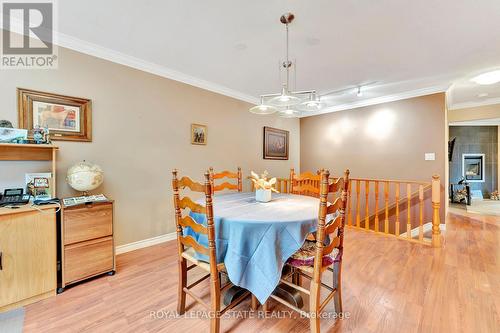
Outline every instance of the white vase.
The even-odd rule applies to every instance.
[[[265,189],[257,189],[255,193],[255,197],[256,201],[261,202],[267,202],[271,201],[272,197],[272,192],[269,188],[269,190]]]

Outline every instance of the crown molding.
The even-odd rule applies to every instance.
[[[500,125],[500,118],[491,118],[489,119],[480,119],[464,121],[459,121],[451,122],[450,121],[449,126],[496,126]]]
[[[428,95],[438,93],[446,92],[450,85],[448,84],[441,84],[443,85],[438,85],[420,89],[402,92],[400,93],[382,96],[339,105],[329,107],[322,110],[318,112],[312,113],[306,116],[302,116],[301,118],[346,110],[352,109],[396,101],[406,99]]]
[[[136,69],[162,77],[180,82],[206,90],[233,98],[253,104],[258,104],[260,100],[256,97],[224,86],[186,74],[180,72],[148,61],[116,51],[99,45],[76,38],[56,31],[54,34],[54,44],[64,48],[70,49],[78,52]],[[23,28],[21,22],[15,18],[11,20],[11,31],[18,34],[23,34]]]
[[[59,32],[54,32],[54,44],[78,52],[119,64],[162,77],[180,82],[206,90],[256,105],[260,102],[259,98],[218,84],[189,75],[183,73],[169,68],[132,56]],[[387,95],[328,107],[318,112],[311,113],[300,118],[345,110],[380,104],[447,91],[450,87],[450,84],[443,84],[415,90],[407,91],[395,94]],[[22,25],[17,20],[13,20],[12,31],[19,34],[23,34]],[[499,101],[491,104],[500,103],[500,98]]]
[[[450,110],[454,110],[470,108],[484,106],[499,104],[500,104],[500,98],[491,98],[479,101],[466,102],[462,103],[458,103],[450,105],[448,109]]]
[[[253,104],[259,104],[259,99],[255,97],[233,89],[174,70],[160,65],[107,48],[61,33],[57,33],[57,41],[59,46],[102,59],[140,70],[169,79],[177,81],[203,89]]]

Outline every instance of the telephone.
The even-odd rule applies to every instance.
[[[0,207],[2,206],[13,205],[23,205],[28,203],[30,198],[30,194],[24,194],[23,195],[24,191],[21,187],[17,189],[5,189],[3,196],[0,195]]]

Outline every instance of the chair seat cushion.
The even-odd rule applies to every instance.
[[[316,245],[314,241],[306,240],[300,249],[295,253],[288,259],[287,263],[295,267],[310,266],[314,266],[314,261],[316,249]],[[330,266],[336,261],[340,260],[339,255],[339,249],[335,247],[331,253],[323,256],[322,266]]]

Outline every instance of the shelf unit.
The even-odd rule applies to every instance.
[[[56,165],[57,161],[56,157],[56,153],[59,148],[52,144],[22,144],[4,143],[0,143],[0,161],[51,161],[52,185],[51,183],[53,196],[56,197]]]

